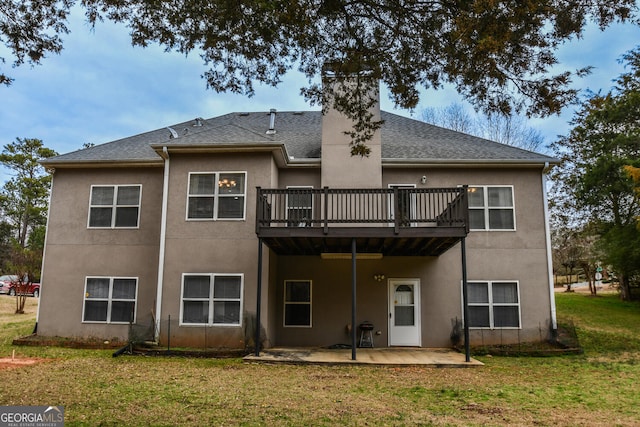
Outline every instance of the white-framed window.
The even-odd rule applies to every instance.
[[[513,186],[483,185],[468,186],[469,217],[471,230],[515,230],[515,210],[514,203]]]
[[[242,319],[243,274],[185,273],[182,277],[180,325],[206,325],[229,326],[240,326]]]
[[[283,325],[286,327],[312,327],[312,280],[285,280],[284,285],[284,312]]]
[[[287,225],[291,227],[301,227],[310,226],[313,215],[313,194],[310,190],[314,188],[310,186],[288,186],[287,189],[292,191],[287,193],[287,198],[286,202],[287,206]]]
[[[88,323],[135,323],[136,319],[137,284],[139,278],[131,277],[99,277],[86,277],[85,284],[85,291],[83,309],[83,322]]]
[[[518,281],[468,281],[467,288],[469,311],[469,315],[468,324],[470,328],[488,328],[492,329],[503,328],[520,328],[521,324],[519,285]]]
[[[193,220],[241,220],[245,218],[246,180],[246,172],[191,172],[189,175],[187,205],[187,220]]]
[[[137,228],[139,223],[141,196],[142,185],[92,185],[91,189],[89,213],[88,224],[88,228]]]

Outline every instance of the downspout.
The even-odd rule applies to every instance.
[[[44,276],[44,270],[46,250],[49,231],[49,227],[51,207],[52,194],[53,190],[53,184],[55,169],[51,168],[49,170],[51,174],[51,184],[48,199],[47,219],[46,223],[44,244],[40,275],[41,285],[39,293],[39,298],[42,298],[42,279]],[[41,304],[40,305],[41,299],[39,300],[36,315],[36,322],[34,328],[33,333],[37,333],[37,329],[39,320],[39,316]]]
[[[160,242],[158,264],[157,285],[156,306],[154,332],[154,342],[159,342],[161,322],[161,316],[164,275],[165,252],[166,242],[166,229],[168,205],[169,171],[170,173],[170,160],[167,147],[165,146],[162,151],[165,164],[164,168],[163,187],[163,196],[161,216]]]
[[[463,307],[464,329],[465,362],[471,362],[470,351],[470,342],[469,319],[468,288],[467,271],[466,248],[466,237],[461,238],[461,253],[462,275],[462,287]]]
[[[553,279],[553,266],[551,244],[548,204],[547,189],[546,185],[547,183],[546,170],[549,166],[549,162],[546,162],[542,174],[542,180],[543,202],[544,214],[545,234],[547,257],[548,280],[549,286],[549,294],[551,310],[551,318],[553,330],[557,330],[557,322],[555,298]]]

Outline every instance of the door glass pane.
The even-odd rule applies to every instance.
[[[306,208],[311,207],[312,200],[312,196],[310,190],[294,189],[288,189],[289,193],[287,200],[287,204],[289,208]]]
[[[395,306],[395,326],[414,326],[415,322],[414,310],[414,306]]]
[[[409,305],[414,304],[414,300],[413,287],[408,285],[400,285],[396,287],[394,296],[396,305]]]

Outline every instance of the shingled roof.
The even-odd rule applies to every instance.
[[[214,147],[218,145],[231,146],[253,146],[263,144],[283,144],[290,159],[306,160],[321,159],[321,133],[322,115],[320,111],[277,112],[274,134],[266,134],[269,124],[269,112],[232,113],[204,120],[193,120],[58,156],[42,161],[48,166],[71,164],[95,163],[162,163],[161,159],[152,146],[165,146],[169,147],[190,146]],[[540,164],[557,162],[551,157],[454,131],[383,111],[380,115],[384,121],[381,132],[383,162],[483,163],[494,162]]]

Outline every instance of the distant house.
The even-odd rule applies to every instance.
[[[351,157],[345,132],[351,123],[335,112],[243,112],[189,121],[48,159],[41,162],[54,173],[43,270],[38,335],[127,340],[131,324],[147,331],[151,338],[177,346],[235,349],[253,347],[257,329],[261,346],[327,346],[359,342],[361,322],[372,324],[373,346],[451,347],[451,333],[460,323],[468,327],[471,345],[543,340],[555,324],[544,172],[556,159],[377,110],[385,124],[370,143],[370,157]],[[464,272],[467,280],[465,320]]]

